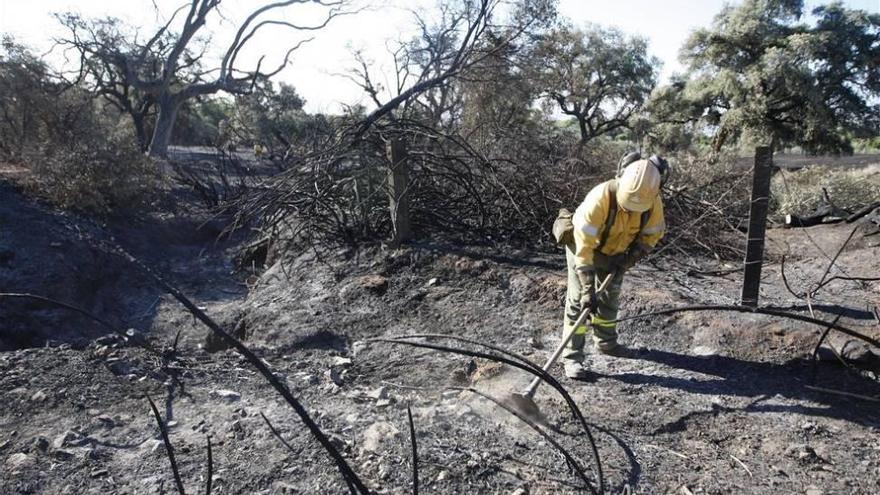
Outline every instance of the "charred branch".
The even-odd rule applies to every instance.
[[[695,311],[725,311],[760,314],[790,319],[820,326],[828,326],[835,330],[868,343],[875,347],[880,348],[880,341],[834,322],[830,324],[820,319],[789,312],[767,308],[752,308],[743,306],[727,305],[688,305],[674,308],[670,308],[628,316],[614,320],[615,323],[677,313]]]
[[[145,395],[150,405],[152,412],[157,423],[165,446],[167,456],[170,464],[177,489],[179,494],[185,495],[185,490],[179,472],[178,466],[174,454],[174,450],[169,438],[167,427],[160,414],[154,402],[149,395]]]
[[[604,491],[604,479],[600,457],[592,434],[579,408],[565,388],[550,374],[546,372],[536,364],[521,356],[489,344],[450,335],[434,334],[420,334],[390,338],[377,338],[366,341],[395,344],[435,350],[486,359],[518,368],[539,378],[557,391],[564,399],[575,418],[584,430],[591,447],[597,470],[596,474],[598,490],[589,480],[585,481],[590,492],[596,494]],[[452,347],[439,344],[409,340],[415,338],[432,338],[447,339],[484,347],[491,350],[495,350],[499,354],[495,354]]]
[[[357,493],[368,495],[370,491],[353,470],[345,459],[286,386],[257,355],[241,342],[220,326],[181,292],[175,287],[167,282],[150,268],[118,246],[109,247],[105,246],[112,253],[122,257],[131,263],[148,276],[186,308],[190,313],[247,360],[269,383],[284,399],[297,414],[310,432],[327,452],[339,470],[346,483],[354,486]]]

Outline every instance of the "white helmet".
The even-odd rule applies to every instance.
[[[659,193],[661,184],[661,175],[657,168],[647,160],[642,159],[627,165],[618,179],[616,198],[619,205],[626,210],[636,212],[643,212],[650,209]]]

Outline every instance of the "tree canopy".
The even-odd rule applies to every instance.
[[[659,60],[648,55],[646,39],[626,36],[619,30],[590,26],[583,30],[564,25],[545,35],[535,48],[530,61],[534,81],[543,96],[555,102],[562,113],[574,117],[578,123],[582,144],[603,134],[626,126],[633,113],[640,108],[656,84]]]
[[[880,46],[880,15],[845,8],[837,3],[813,9],[814,23],[805,22],[802,0],[747,0],[737,6],[727,6],[715,19],[711,28],[695,31],[683,47],[682,56],[689,66],[688,80],[676,89],[667,88],[665,98],[675,93],[684,98],[678,112],[700,117],[716,128],[715,149],[720,148],[726,141],[745,136],[753,142],[778,146],[799,145],[811,152],[851,152],[849,138],[869,136],[880,131]]]

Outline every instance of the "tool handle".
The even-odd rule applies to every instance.
[[[542,368],[543,372],[547,372],[561,354],[573,336],[577,328],[582,325],[591,313],[590,308],[585,308],[569,331],[564,336],[560,344]],[[523,395],[532,399],[538,387],[542,380],[541,376],[536,376],[526,389]],[[612,279],[614,272],[610,272],[605,278],[597,290],[597,294],[603,292]]]

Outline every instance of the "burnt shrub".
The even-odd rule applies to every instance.
[[[155,196],[160,184],[160,178],[156,164],[139,150],[133,131],[126,122],[117,124],[104,117],[93,100],[72,91],[55,100],[51,108],[43,108],[39,146],[24,157],[24,165],[32,172],[26,180],[27,189],[60,207],[98,216],[106,216],[134,211],[150,203]]]

